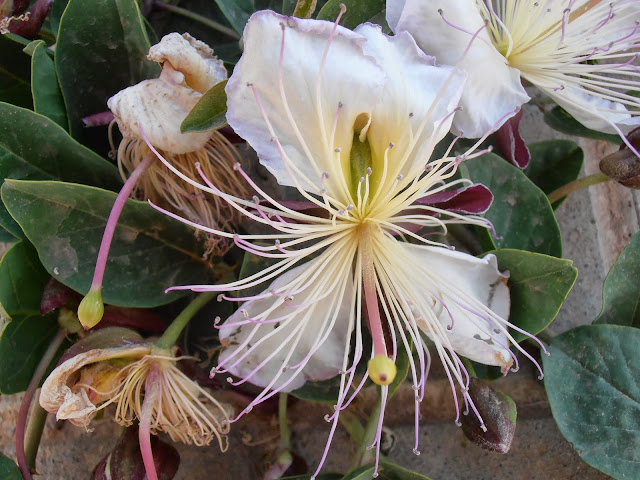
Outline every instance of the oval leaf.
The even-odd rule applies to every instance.
[[[105,304],[136,307],[151,307],[169,303],[186,292],[163,293],[165,289],[176,284],[212,283],[212,272],[202,257],[202,250],[191,228],[158,212],[146,203],[128,200],[116,229],[105,273],[102,296]],[[38,251],[39,257],[47,271],[62,283],[84,294],[89,290],[105,225],[116,195],[93,187],[57,182],[35,182],[7,180],[2,188],[2,197],[9,211]]]
[[[30,83],[30,74],[29,57],[22,52],[23,46],[18,43],[11,40],[5,35],[0,35],[0,50],[2,54],[0,57],[0,101],[9,102],[27,108],[32,108],[32,103]]]
[[[638,361],[638,346],[640,342],[640,329],[614,325],[588,325],[571,330],[553,339],[549,349],[551,356],[544,357],[545,385],[553,415],[561,432],[588,464],[617,479],[630,479],[637,478],[640,455],[640,365]]]
[[[577,277],[577,271],[571,260],[562,259],[540,254],[517,250],[504,249],[490,252],[497,256],[500,271],[509,271],[510,275],[508,282],[511,301],[510,322],[533,335],[535,335],[545,329],[557,315],[559,310],[574,284]],[[521,341],[528,337],[516,331],[511,331],[515,341]]]
[[[623,143],[619,136],[605,133],[589,129],[576,120],[565,110],[561,107],[557,106],[550,111],[544,114],[544,119],[545,123],[552,128],[560,132],[570,135],[599,140],[603,140],[618,144]]]
[[[159,76],[160,67],[146,58],[150,46],[136,0],[70,0],[60,22],[55,55],[55,65],[67,109],[69,124],[69,130],[75,138],[87,144],[90,132],[83,130],[82,118],[106,110],[106,100],[121,90],[145,79]],[[99,130],[98,134],[101,138],[105,131]],[[99,33],[95,30],[99,25]]]
[[[64,101],[58,82],[53,60],[50,57],[46,52],[46,44],[42,41],[36,41],[32,52],[31,69],[31,85],[34,111],[52,120],[64,129],[68,129],[68,123]]]
[[[555,216],[545,194],[520,170],[496,155],[490,153],[461,164],[461,170],[476,183],[481,183],[490,189],[494,196],[494,203],[484,216],[493,223],[499,238],[491,239],[496,248],[511,248],[562,257],[562,249],[560,231]]]
[[[227,79],[215,85],[204,94],[183,121],[180,128],[181,133],[196,132],[211,130],[216,130],[226,125],[227,96],[224,89],[227,83]]]
[[[117,168],[101,157],[75,141],[60,127],[54,122],[46,117],[16,106],[0,102],[0,182],[7,178],[31,180],[60,180],[83,183],[109,189],[119,189],[121,181]],[[7,212],[4,206],[0,206],[0,224],[16,237],[24,237],[22,231]]]
[[[4,255],[0,261],[0,304],[9,316],[17,314],[39,314],[41,298],[44,288],[50,277],[39,261],[36,250],[31,246],[23,242],[16,242]]]
[[[603,291],[603,309],[593,323],[625,325],[640,328],[640,233],[636,233],[610,270],[605,280]]]
[[[528,167],[523,172],[547,195],[566,184],[577,179],[581,172],[584,155],[583,151],[575,142],[567,140],[550,140],[529,145],[531,160]],[[551,205],[555,210],[562,202],[564,198]]]

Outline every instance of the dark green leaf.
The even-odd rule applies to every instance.
[[[547,327],[556,316],[573,285],[577,277],[577,269],[572,266],[572,261],[524,251],[505,249],[491,252],[496,255],[500,271],[508,270],[510,274],[508,284],[510,292],[511,303],[510,322],[533,335],[537,334]],[[518,341],[524,340],[527,336],[512,330],[513,337]]]
[[[425,476],[391,463],[385,462],[380,462],[377,480],[430,480]],[[374,466],[368,465],[359,468],[351,472],[344,477],[343,480],[371,480],[374,472]]]
[[[640,328],[640,233],[636,233],[610,270],[605,280],[603,292],[603,309],[593,323],[625,325]]]
[[[303,400],[323,402],[335,404],[339,396],[339,393],[341,377],[338,375],[327,380],[321,381],[307,382],[300,388],[291,392],[292,395]]]
[[[490,153],[464,163],[461,167],[463,174],[477,183],[481,183],[488,187],[494,195],[494,202],[485,217],[492,222],[499,238],[491,239],[496,248],[508,248],[524,250],[562,257],[562,248],[559,228],[553,212],[545,194],[519,169],[496,155]]]
[[[10,459],[0,452],[0,480],[22,480],[22,476],[17,465]]]
[[[50,315],[43,317],[39,314],[15,314],[4,330],[0,338],[0,394],[14,394],[25,390],[32,377],[33,373],[41,358],[59,328],[55,315]]]
[[[544,120],[547,125],[556,130],[563,133],[576,136],[599,140],[604,140],[618,144],[622,142],[619,136],[605,133],[589,129],[576,120],[566,111],[562,107],[558,106],[553,109],[544,115]]]
[[[150,46],[136,0],[70,0],[61,20],[56,47],[55,65],[67,109],[70,131],[74,137],[86,144],[88,136],[83,131],[82,118],[106,110],[106,100],[119,91],[144,79],[158,76],[160,71],[158,64],[145,59]]]
[[[410,366],[410,357],[413,351],[413,344],[410,339],[410,351],[406,350],[401,342],[400,343],[395,363],[396,367],[396,376],[393,382],[389,385],[388,400],[392,398],[392,397],[400,386],[407,378]]]
[[[46,47],[43,41],[31,42],[36,45],[31,54],[32,58],[32,64],[31,81],[34,111],[49,118],[66,130],[68,123],[64,102],[57,79],[55,68],[53,61],[46,52]]]
[[[226,105],[227,99],[226,94],[224,89],[227,82],[226,80],[215,85],[204,94],[183,121],[180,128],[182,133],[212,130],[216,130],[227,124],[225,115],[227,109]]]
[[[11,40],[4,35],[0,35],[0,70],[0,101],[7,102],[26,108],[32,108],[32,103],[30,81],[30,58],[22,51],[23,46],[18,43]]]
[[[212,273],[202,257],[201,247],[191,228],[158,212],[146,203],[129,200],[124,208],[115,232],[104,279],[102,297],[106,304],[135,307],[151,307],[168,303],[180,296],[180,292],[163,293],[165,289],[174,285],[200,283],[212,283]],[[115,199],[114,193],[87,186],[55,182],[34,182],[7,180],[2,188],[2,196],[6,206],[37,250],[44,267],[60,282],[84,294],[88,291],[93,275],[97,254],[107,219]]]
[[[4,255],[0,261],[0,304],[8,315],[12,317],[16,314],[39,314],[41,297],[45,285],[50,277],[39,261],[36,250],[31,246],[23,242],[17,242]]]
[[[566,184],[578,178],[582,167],[584,155],[582,149],[574,142],[566,140],[551,140],[528,145],[531,155],[531,160],[524,173],[547,195]],[[555,210],[562,202],[563,198],[552,205]]]
[[[329,0],[318,14],[317,18],[326,20],[335,21],[340,12],[340,5],[344,4],[347,8],[340,22],[340,24],[352,30],[359,25],[367,21],[384,10],[385,4],[385,0]]]
[[[17,237],[4,228],[5,227],[0,226],[0,242],[7,243],[11,243],[15,241],[19,237]],[[2,207],[0,204],[0,209],[1,211]],[[2,223],[0,220],[0,225],[2,225]]]
[[[57,38],[59,28],[60,20],[68,4],[69,0],[54,0],[50,12],[49,16],[50,22],[50,27],[53,33]]]
[[[0,181],[9,178],[35,180],[61,180],[88,184],[111,189],[119,189],[121,182],[117,168],[90,150],[76,142],[60,127],[48,118],[28,110],[4,103],[0,103]],[[23,237],[23,233],[7,212],[4,206],[0,206],[0,224],[16,237]]]
[[[590,325],[576,328],[554,338],[549,349],[551,355],[544,358],[545,385],[553,415],[561,432],[588,464],[617,479],[637,479],[640,456],[640,365],[638,361],[638,346],[640,342],[640,329],[615,325]]]
[[[245,26],[251,14],[260,8],[256,8],[255,0],[215,0],[216,3],[236,32],[242,34]]]

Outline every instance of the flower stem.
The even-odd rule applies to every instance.
[[[235,39],[240,40],[241,37],[235,30],[205,17],[189,10],[170,4],[159,1],[155,3],[157,7],[171,12],[185,17],[200,23],[229,36]]]
[[[278,413],[280,436],[280,446],[279,444],[281,450],[290,450],[291,436],[287,418],[287,405],[288,397],[287,393],[280,393],[279,396]]]
[[[39,405],[39,391],[34,397],[35,404],[31,410],[25,433],[25,448],[24,446],[26,461],[28,466],[31,471],[35,471],[36,467],[36,459],[40,442],[48,414],[48,412]]]
[[[29,430],[29,434],[37,435],[37,438],[29,437],[26,442],[30,450],[25,452],[25,432],[29,410],[35,395],[37,389],[43,376],[65,338],[67,333],[65,329],[59,329],[39,361],[24,395],[18,414],[16,425],[15,438],[16,455],[19,467],[24,480],[32,480],[31,471],[28,459],[32,459],[35,464],[35,458],[39,444],[39,437],[43,431],[34,428]]]
[[[197,296],[174,320],[157,342],[156,345],[158,348],[168,350],[174,345],[183,330],[195,314],[206,305],[209,301],[213,299],[216,294],[215,292],[204,292]]]
[[[351,471],[369,462],[370,458],[369,450],[366,448],[374,443],[376,436],[378,425],[379,417],[381,413],[381,403],[380,390],[378,387],[378,397],[369,418],[365,428],[360,445],[352,461],[349,471]]]
[[[298,0],[293,14],[294,17],[303,18],[310,18],[316,8],[317,0]]]
[[[115,230],[118,220],[127,201],[140,178],[155,160],[155,156],[148,154],[136,167],[124,184],[117,196],[107,221],[96,263],[91,289],[101,289],[106,263]]]
[[[598,184],[611,180],[608,176],[603,173],[596,173],[573,181],[557,189],[549,194],[548,197],[549,202],[553,204],[555,202],[570,194],[583,188]]]
[[[365,428],[355,414],[348,410],[344,410],[341,414],[340,412],[339,421],[351,437],[357,444],[362,444],[365,432]]]

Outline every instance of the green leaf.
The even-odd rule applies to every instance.
[[[552,209],[545,194],[518,168],[508,163],[497,155],[487,154],[461,164],[461,172],[475,182],[485,184],[494,194],[493,204],[485,216],[494,226],[499,238],[490,239],[488,233],[484,231],[489,248],[507,248],[531,251],[558,257],[562,257],[562,249],[560,231]]]
[[[390,400],[400,386],[407,378],[410,366],[410,357],[413,351],[413,342],[409,339],[410,350],[408,352],[400,340],[399,343],[395,364],[396,368],[396,376],[393,382],[389,385],[389,389],[387,401]]]
[[[640,342],[640,329],[615,325],[588,325],[571,330],[553,339],[549,350],[552,355],[544,358],[545,385],[553,415],[562,434],[573,446],[585,462],[617,479],[637,479],[640,456],[640,365],[638,361],[638,346]]]
[[[323,381],[308,381],[301,387],[290,392],[290,394],[300,399],[304,400],[322,402],[335,404],[339,396],[340,383],[341,379],[340,375],[339,375]]]
[[[598,140],[603,140],[618,144],[622,142],[619,136],[605,133],[589,129],[576,120],[565,110],[561,107],[557,106],[550,111],[544,114],[544,119],[545,123],[555,130],[566,134]]]
[[[251,14],[260,8],[256,8],[255,0],[214,0],[235,31],[242,35],[245,26]]]
[[[4,455],[5,454],[0,453],[0,480],[22,480],[22,476],[17,465],[14,462],[14,461]]]
[[[30,72],[29,57],[22,52],[23,47],[18,43],[11,40],[4,35],[0,35],[0,64],[0,101],[7,102],[26,108],[32,108],[32,103],[30,81]]]
[[[640,233],[636,233],[610,270],[604,282],[603,295],[603,309],[593,323],[625,325],[640,328]]]
[[[88,184],[110,189],[119,189],[121,182],[117,168],[101,157],[75,141],[60,127],[48,118],[28,110],[4,103],[0,103],[0,181],[8,178],[34,180],[61,180]],[[0,206],[0,225],[17,237],[24,237],[22,231],[9,215],[4,206]]]
[[[321,473],[315,477],[315,480],[342,480],[343,476],[342,474],[328,472],[330,473]],[[309,474],[304,474],[300,475],[281,477],[281,480],[309,480]]]
[[[318,14],[317,18],[325,20],[334,21],[338,16],[340,12],[340,5],[344,4],[347,8],[340,22],[345,28],[353,29],[359,25],[369,20],[384,10],[385,4],[385,0],[329,0]]]
[[[377,480],[430,480],[425,476],[391,463],[385,462],[380,462]],[[346,475],[342,480],[371,480],[374,470],[374,466],[370,465],[366,465],[355,470]]]
[[[105,273],[102,296],[105,304],[133,307],[153,307],[171,302],[184,293],[174,291],[166,294],[164,290],[172,285],[212,283],[212,272],[202,256],[202,249],[191,228],[158,212],[146,203],[128,200],[116,229]],[[114,193],[87,186],[56,182],[36,182],[7,180],[2,188],[2,197],[10,213],[22,227],[26,235],[36,248],[43,265],[58,281],[84,294],[89,290],[99,247],[107,220],[116,196]]]
[[[531,160],[524,173],[547,195],[568,183],[577,179],[582,168],[584,154],[581,148],[574,142],[567,140],[551,140],[528,145],[531,155]],[[551,206],[556,209],[564,199],[560,199]]]
[[[577,269],[572,266],[572,261],[524,251],[504,249],[491,252],[496,255],[500,271],[508,270],[510,274],[508,284],[510,292],[511,303],[510,322],[534,336],[543,330],[553,321],[577,278]],[[513,337],[518,342],[526,338],[524,334],[512,330]]]
[[[158,77],[161,67],[145,58],[150,46],[136,0],[70,0],[61,19],[56,48],[55,65],[67,109],[69,124],[69,130],[75,138],[87,144],[89,132],[83,131],[82,118],[106,110],[106,101],[120,90],[151,77]]]
[[[20,392],[26,389],[41,358],[59,328],[55,314],[44,317],[38,314],[18,314],[13,316],[12,321],[8,323],[0,338],[0,394],[12,394]]]
[[[8,315],[12,317],[16,314],[39,314],[41,297],[45,285],[50,277],[40,263],[36,250],[31,246],[23,242],[16,242],[4,255],[0,261],[0,304]]]
[[[227,96],[224,89],[227,83],[226,80],[215,85],[204,94],[183,121],[180,128],[182,133],[212,130],[216,130],[226,125]]]
[[[31,67],[31,83],[34,111],[52,120],[64,129],[68,128],[68,122],[62,93],[59,86],[53,61],[46,52],[46,46],[43,41],[39,40],[31,43],[36,45],[31,54],[32,58]]]
[[[49,16],[50,22],[50,26],[53,34],[57,37],[58,35],[60,20],[68,4],[69,0],[54,0],[50,12]]]
[[[1,226],[1,221],[0,224],[0,242],[6,243],[10,243],[15,242],[18,237],[17,237]],[[3,208],[0,202],[0,209],[2,209]]]

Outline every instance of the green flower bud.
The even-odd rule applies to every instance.
[[[102,318],[104,313],[104,306],[101,295],[101,288],[95,289],[92,288],[81,302],[78,308],[78,317],[83,327],[87,330],[98,324]]]

